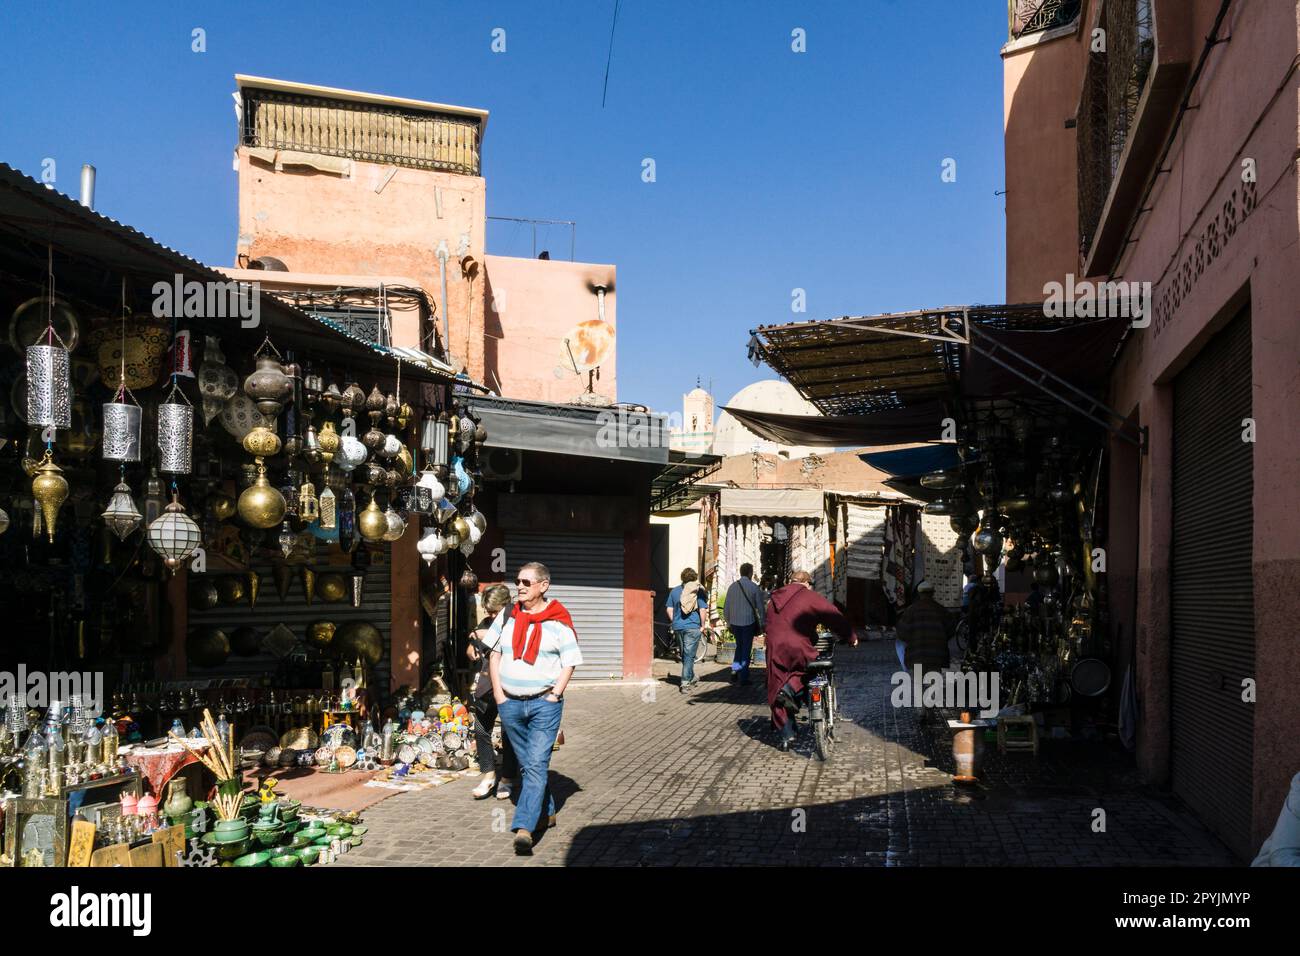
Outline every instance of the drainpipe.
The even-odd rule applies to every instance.
[[[598,298],[598,311],[599,317],[602,322],[605,320],[605,301],[606,287],[598,285],[596,291]]]
[[[449,252],[446,241],[442,240],[435,251],[440,263],[441,299],[444,329],[444,349],[447,361],[451,362],[450,337],[450,329],[448,309],[447,282],[447,263],[449,256]]]
[[[92,165],[86,164],[81,168],[80,191],[80,204],[93,211],[96,176],[96,168]]]

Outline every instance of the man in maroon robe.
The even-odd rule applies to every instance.
[[[832,603],[811,589],[811,575],[806,571],[795,571],[790,583],[771,593],[766,616],[766,652],[768,703],[771,709],[773,726],[781,733],[783,749],[787,749],[794,734],[790,705],[803,692],[806,666],[816,658],[816,628],[819,624],[829,629],[842,641],[857,645],[850,621]]]

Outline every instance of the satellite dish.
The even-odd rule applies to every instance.
[[[612,326],[602,319],[591,319],[577,323],[562,337],[559,367],[577,374],[589,371],[600,365],[612,354],[615,342],[615,332]]]

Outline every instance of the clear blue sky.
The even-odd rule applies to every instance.
[[[221,266],[234,259],[237,181],[230,164],[237,133],[231,95],[238,72],[485,108],[492,112],[483,149],[489,215],[577,220],[577,259],[618,265],[619,398],[674,412],[699,376],[722,404],[744,384],[773,374],[744,358],[749,329],[761,324],[1003,299],[1004,255],[1001,63],[997,52],[1007,33],[1005,0],[867,0],[799,3],[776,0],[621,0],[605,109],[600,104],[614,0],[387,3],[171,3],[115,2],[31,4],[0,0],[0,159],[38,177],[44,157],[57,159],[60,190],[75,194],[79,165],[91,161],[100,170],[96,208],[202,261]],[[532,235],[498,224],[489,229],[489,252],[529,256]],[[568,256],[568,233],[556,229],[544,242],[556,258]],[[791,314],[791,289],[806,289],[807,314]],[[192,28],[206,29],[207,53],[191,52]],[[807,53],[791,52],[791,30],[806,30]],[[506,53],[491,52],[492,30],[506,30]],[[940,180],[944,158],[956,159],[956,182]],[[640,179],[645,157],[655,159],[657,182]]]

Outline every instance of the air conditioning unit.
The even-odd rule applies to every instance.
[[[522,479],[522,452],[516,449],[502,448],[486,449],[486,457],[482,464],[482,473],[485,481],[516,481]]]

